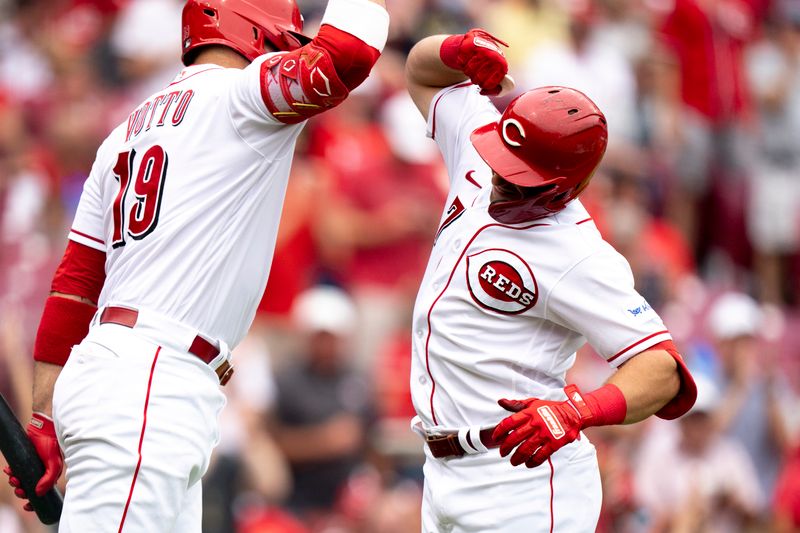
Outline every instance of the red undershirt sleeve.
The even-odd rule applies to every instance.
[[[694,405],[697,395],[697,389],[694,381],[683,359],[672,340],[661,342],[648,348],[648,350],[663,350],[668,352],[675,360],[677,364],[677,368],[680,378],[680,387],[679,391],[674,398],[656,413],[657,417],[667,420],[673,420],[685,414]]]
[[[64,366],[73,346],[80,343],[88,332],[90,323],[96,311],[96,306],[85,302],[59,296],[53,295],[47,298],[34,345],[34,360],[41,362]],[[51,286],[51,292],[81,297],[92,302],[97,302],[105,280],[105,253],[70,240],[61,262],[54,276]]]

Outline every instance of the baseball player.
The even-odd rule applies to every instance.
[[[232,375],[230,352],[249,328],[268,277],[295,142],[306,120],[339,104],[368,76],[387,39],[389,18],[382,0],[330,0],[316,39],[302,35],[302,17],[294,0],[189,0],[184,7],[182,41],[184,69],[167,87],[147,98],[102,144],[80,200],[64,258],[55,275],[35,343],[34,415],[27,430],[47,468],[35,491],[44,494],[57,480],[65,462],[67,482],[60,532],[119,531],[200,531],[201,479],[218,438],[217,416],[225,401],[220,388]],[[9,472],[12,485],[19,481]]]
[[[508,69],[499,40],[480,29],[462,35],[428,37],[412,49],[407,64],[408,88],[443,156],[450,178],[450,193],[414,309],[411,387],[416,413],[412,427],[426,439],[425,485],[422,515],[423,532],[594,532],[601,505],[601,486],[594,447],[580,431],[589,426],[635,423],[653,414],[670,420],[689,410],[696,395],[695,385],[659,316],[636,291],[628,262],[604,241],[578,198],[604,155],[607,141],[606,121],[601,111],[583,93],[564,87],[544,87],[523,93],[500,115],[486,95],[500,92]],[[601,389],[586,392],[564,381],[577,351],[587,340],[617,371]]]

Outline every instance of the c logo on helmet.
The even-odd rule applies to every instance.
[[[502,129],[502,135],[505,142],[509,145],[515,147],[519,147],[523,145],[520,142],[512,140],[508,134],[508,130],[509,126],[514,126],[518,130],[519,134],[522,139],[526,139],[526,133],[521,123],[515,119],[508,119],[503,122]]]

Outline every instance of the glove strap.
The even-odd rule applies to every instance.
[[[582,394],[577,385],[571,384],[565,387],[564,390],[567,396],[567,400],[578,413],[584,422],[593,418],[593,413],[585,401]]]

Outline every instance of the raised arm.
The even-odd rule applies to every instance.
[[[279,121],[288,124],[298,123],[338,105],[357,87],[366,79],[382,51],[388,37],[389,17],[382,0],[330,0],[318,35],[309,43],[298,49],[272,56],[261,63],[260,72],[261,95],[270,114]]]
[[[462,35],[438,35],[427,37],[416,44],[410,52],[406,66],[406,76],[409,93],[422,114],[426,119],[432,99],[441,89],[469,79],[473,83],[480,86],[485,94],[498,94],[501,90],[513,87],[513,81],[506,77],[508,70],[508,65],[501,48],[506,44],[483,30],[474,29]]]

